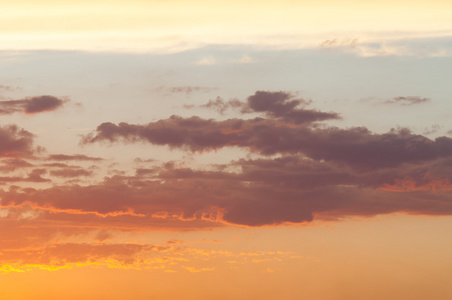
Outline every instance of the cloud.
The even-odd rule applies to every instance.
[[[67,267],[71,267],[76,264],[79,265],[90,265],[90,264],[129,268],[135,265],[149,265],[157,262],[151,258],[162,256],[158,253],[162,251],[166,246],[147,244],[115,244],[93,243],[54,243],[50,245],[38,247],[30,247],[23,249],[16,249],[12,250],[4,249],[0,254],[0,258],[3,263],[15,264],[20,268],[30,269],[32,267],[47,269],[57,269]]]
[[[46,200],[38,206],[85,211],[105,215],[133,213],[160,220],[206,221],[215,224],[229,224],[257,226],[310,222],[317,218],[342,218],[356,215],[365,216],[396,212],[436,215],[452,215],[452,202],[448,200],[452,195],[452,139],[444,136],[432,139],[403,128],[393,129],[385,133],[374,133],[364,127],[341,128],[317,124],[321,121],[338,118],[338,114],[304,109],[309,102],[285,92],[272,92],[258,91],[244,102],[228,102],[218,98],[205,105],[221,111],[235,105],[242,114],[262,113],[263,117],[220,120],[174,116],[146,124],[104,123],[82,139],[82,143],[115,142],[135,143],[145,141],[154,145],[162,145],[195,152],[219,149],[226,147],[239,147],[261,155],[261,159],[242,159],[209,171],[192,169],[172,164],[136,169],[134,176],[116,176],[97,186],[68,188],[67,194],[83,195],[83,201],[69,200],[65,193],[58,195],[39,196],[39,191],[31,198]],[[11,197],[6,193],[1,196],[8,203],[21,204],[17,197]],[[106,203],[88,199],[110,199]],[[59,199],[63,202],[48,202],[52,199]],[[90,195],[96,191],[99,195]]]
[[[164,91],[170,94],[183,93],[187,95],[187,96],[193,93],[206,93],[211,92],[218,89],[219,88],[214,87],[210,87],[190,86],[174,86],[172,87],[160,86],[156,88],[153,90],[160,92],[160,91]]]
[[[86,169],[82,169],[66,168],[68,169],[64,169],[54,170],[50,171],[50,175],[60,177],[69,178],[85,176],[90,176],[94,173],[92,171],[84,170]]]
[[[0,191],[1,206],[10,209],[20,209],[28,206],[42,212],[36,215],[36,220],[54,220],[61,224],[85,224],[97,228],[112,226],[144,230],[168,228],[182,230],[217,227],[231,224],[249,226],[264,226],[281,224],[310,222],[317,218],[342,218],[356,215],[363,216],[403,211],[416,214],[447,215],[452,214],[452,204],[449,200],[452,192],[452,139],[447,137],[432,139],[413,133],[406,129],[395,129],[383,134],[376,134],[363,127],[341,129],[333,126],[320,126],[315,122],[337,118],[337,114],[304,109],[310,103],[285,92],[270,92],[258,91],[244,102],[226,102],[220,98],[211,103],[212,107],[221,108],[226,105],[235,105],[243,114],[262,113],[263,117],[221,120],[174,116],[143,125],[123,123],[102,123],[96,130],[83,138],[82,143],[111,142],[142,142],[193,151],[204,151],[229,147],[238,147],[263,155],[258,159],[241,159],[208,171],[183,167],[170,162],[159,166],[138,167],[133,175],[122,174],[106,178],[101,182],[84,185],[62,185],[38,189],[13,187]],[[58,161],[44,166],[57,169],[33,169],[27,177],[15,176],[0,178],[4,182],[49,182],[43,174],[67,178],[93,175],[90,171],[58,162],[61,161],[102,161],[102,158],[77,154],[71,155],[55,154],[47,156],[46,161]],[[4,147],[31,151],[32,135],[13,126],[2,128]],[[5,160],[5,166],[31,168],[25,161],[9,159]],[[20,147],[12,142],[21,139],[28,141]]]
[[[13,157],[26,156],[32,154],[33,135],[29,132],[23,129],[19,129],[16,125],[8,125],[6,126],[0,127],[0,157]]]
[[[355,47],[358,43],[359,39],[358,38],[350,39],[351,38],[339,39],[335,38],[333,39],[328,39],[323,41],[319,46],[321,48],[338,48]]]
[[[171,93],[181,93],[190,94],[194,92],[200,92],[204,93],[213,91],[217,89],[218,88],[213,88],[194,86],[180,86],[178,87],[172,87],[168,88],[168,91]]]
[[[51,180],[43,178],[42,179],[42,175],[43,175],[47,173],[47,170],[45,169],[36,169],[32,170],[28,177],[28,181],[39,182],[47,182]]]
[[[62,100],[56,97],[48,95],[41,95],[43,96],[38,96],[24,99],[20,100],[16,100],[0,101],[0,114],[11,114],[17,112],[23,112],[29,114],[33,114],[38,113],[55,110],[61,107],[68,100]]]
[[[42,175],[46,174],[48,172],[44,169],[33,169],[28,175],[27,177],[14,176],[6,177],[0,177],[0,182],[34,182],[38,183],[43,182],[50,182],[50,180],[42,177]]]
[[[358,127],[347,129],[340,129],[336,127],[314,128],[303,126],[294,126],[266,119],[258,118],[246,120],[234,119],[219,121],[202,119],[198,117],[184,118],[175,116],[145,125],[102,123],[95,132],[83,137],[82,143],[86,144],[102,141],[116,142],[122,140],[126,142],[145,141],[157,145],[167,145],[173,148],[179,148],[194,151],[204,151],[218,149],[225,147],[241,147],[265,155],[299,153],[313,159],[344,163],[353,167],[365,169],[393,167],[405,163],[422,162],[452,155],[452,138],[440,137],[433,140],[420,135],[413,134],[407,129],[394,130],[383,134],[375,134],[363,127]]]
[[[46,159],[50,160],[59,161],[74,161],[72,160],[79,161],[101,161],[104,159],[97,157],[92,157],[80,154],[69,155],[61,154],[53,154],[55,155],[51,155]]]
[[[105,227],[135,228],[141,230],[176,228],[184,230],[223,226],[229,224],[252,226],[277,225],[283,223],[297,223],[310,222],[317,218],[342,218],[352,216],[367,216],[396,212],[407,212],[415,214],[452,215],[452,202],[448,200],[452,195],[452,157],[388,168],[371,170],[365,172],[334,163],[306,158],[302,154],[277,158],[264,158],[253,160],[240,160],[233,163],[241,171],[203,171],[187,168],[162,166],[146,176],[112,176],[101,183],[85,186],[72,185],[38,189],[15,189],[0,192],[2,207],[22,207],[26,205],[52,213],[41,216],[55,218],[64,223],[89,224],[93,227]]]
[[[209,100],[208,103],[199,106],[199,107],[204,108],[212,109],[217,111],[218,113],[223,114],[227,109],[232,108],[240,108],[245,109],[246,105],[244,103],[237,99],[233,99],[226,101],[220,97],[218,97],[214,100]]]
[[[417,96],[406,96],[408,97],[398,96],[400,97],[395,97],[389,100],[384,101],[383,103],[387,104],[391,104],[410,105],[419,104],[431,101],[429,98],[424,98]]]
[[[34,165],[22,159],[18,158],[9,158],[1,161],[3,164],[4,165],[0,166],[0,171],[5,172],[11,172],[16,170],[17,169],[32,167]]]
[[[310,123],[317,121],[322,121],[332,119],[339,119],[339,115],[337,113],[329,112],[329,113],[313,110],[309,110],[297,108],[299,106],[308,104],[311,102],[301,99],[295,99],[294,96],[289,93],[283,92],[279,92],[257,91],[254,95],[247,97],[248,105],[251,110],[255,112],[264,112],[269,116],[275,118],[281,118],[286,121],[291,122],[295,124]]]
[[[310,110],[298,107],[308,105],[313,101],[307,101],[300,98],[295,98],[295,96],[289,93],[280,91],[281,92],[256,91],[255,94],[248,97],[247,102],[243,102],[237,99],[233,99],[226,101],[219,97],[214,100],[209,100],[209,102],[198,107],[213,109],[222,114],[228,109],[240,109],[241,114],[252,113],[264,113],[267,118],[284,120],[284,121],[296,124],[304,124],[333,119],[339,119],[340,117],[337,113],[329,112],[328,113],[315,110]]]

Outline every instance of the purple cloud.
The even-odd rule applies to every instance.
[[[38,113],[55,110],[61,107],[66,101],[53,96],[47,95],[41,95],[43,96],[38,96],[24,99],[20,100],[16,100],[0,101],[0,114],[11,114],[17,112],[23,112],[29,114],[33,114]]]

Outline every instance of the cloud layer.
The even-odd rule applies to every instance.
[[[130,143],[141,142],[194,152],[202,152],[234,147],[258,154],[260,158],[239,159],[228,164],[211,166],[209,170],[200,170],[170,162],[136,159],[136,164],[151,164],[152,167],[136,167],[134,174],[119,172],[95,183],[81,184],[80,179],[94,177],[96,168],[76,165],[68,165],[58,161],[68,161],[79,164],[87,163],[104,164],[101,158],[78,154],[70,155],[58,154],[48,155],[41,166],[49,168],[49,171],[23,160],[4,160],[4,170],[34,167],[27,177],[4,177],[3,182],[57,182],[62,179],[72,179],[72,184],[54,185],[44,189],[30,188],[18,188],[1,191],[2,206],[19,208],[29,205],[36,209],[50,212],[70,214],[84,222],[106,222],[105,218],[123,226],[191,229],[236,224],[250,226],[275,225],[285,223],[311,222],[315,218],[339,218],[356,215],[371,215],[404,211],[410,213],[439,215],[452,213],[451,184],[452,138],[440,137],[433,140],[405,129],[395,129],[383,134],[373,133],[365,127],[340,128],[318,123],[322,121],[339,118],[338,114],[305,109],[311,102],[296,98],[289,93],[258,91],[244,102],[235,99],[236,106],[244,116],[251,113],[262,115],[248,119],[237,118],[221,120],[174,116],[146,124],[102,123],[95,131],[81,138],[84,145],[100,142],[116,143],[121,142]],[[24,152],[31,147],[31,135],[14,127],[6,127],[4,146]],[[224,101],[217,101],[217,106],[226,105]]]

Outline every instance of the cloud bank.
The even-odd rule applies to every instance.
[[[441,215],[452,213],[451,191],[452,139],[447,137],[431,139],[402,128],[380,134],[374,133],[364,127],[340,128],[318,123],[339,118],[337,113],[305,109],[311,103],[285,92],[258,91],[243,102],[235,99],[236,106],[244,116],[252,113],[259,115],[249,119],[236,118],[221,120],[174,116],[146,124],[108,123],[99,124],[98,128],[81,139],[85,146],[95,143],[147,143],[192,152],[202,152],[234,147],[258,154],[260,158],[235,160],[228,164],[212,166],[210,170],[200,170],[169,162],[160,164],[152,160],[134,159],[137,164],[152,164],[152,167],[138,166],[133,174],[122,173],[105,177],[103,181],[86,185],[56,185],[44,189],[30,188],[5,189],[0,193],[2,206],[19,208],[28,205],[40,210],[73,215],[83,223],[118,222],[124,226],[190,229],[231,225],[258,226],[310,222],[316,218],[331,219],[399,212],[418,214]],[[41,182],[63,178],[88,178],[94,175],[91,169],[59,163],[46,163],[51,170],[35,169],[21,180]],[[11,146],[18,140],[17,150],[26,151],[30,147],[31,135],[9,126],[6,130]],[[77,154],[73,155],[55,154],[47,157],[46,161],[66,161],[103,164],[102,158]],[[26,162],[19,160],[7,160],[4,168],[30,167]],[[229,102],[216,101],[217,108]]]

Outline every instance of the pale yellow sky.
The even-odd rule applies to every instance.
[[[368,2],[364,4],[360,1],[322,1],[313,3],[306,1],[267,2],[257,1],[240,2],[220,1],[146,1],[116,2],[106,1],[84,2],[63,2],[50,1],[38,4],[34,1],[7,2],[2,8],[0,19],[1,47],[8,50],[19,49],[58,49],[124,51],[177,51],[212,44],[242,44],[276,48],[293,49],[319,46],[324,40],[339,39],[356,39],[360,42],[380,42],[386,40],[448,36],[452,31],[452,23],[450,19],[451,3],[444,1],[424,1]]]

